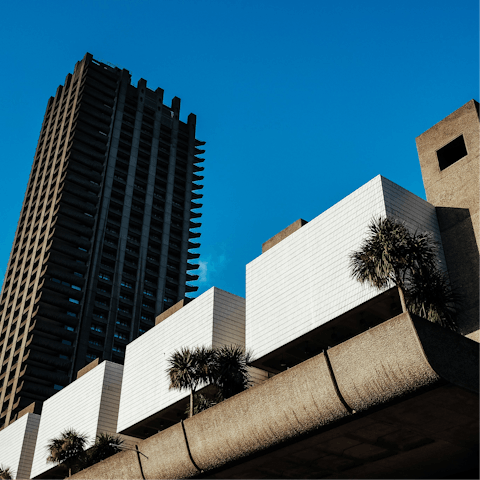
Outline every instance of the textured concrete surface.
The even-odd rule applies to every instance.
[[[452,283],[459,288],[463,295],[458,324],[462,333],[479,342],[479,251],[480,233],[479,215],[480,163],[479,159],[480,129],[478,102],[471,100],[460,108],[425,132],[416,139],[417,147],[427,199],[432,204],[437,207],[437,214],[448,271]],[[463,136],[468,154],[441,171],[438,161],[437,151],[460,136]]]
[[[138,447],[149,459],[132,452],[123,452],[77,474],[73,478],[185,478],[195,476],[222,478],[334,478],[344,475],[349,478],[428,478],[428,471],[436,471],[432,458],[437,457],[436,465],[459,472],[478,463],[478,349],[473,341],[422,320],[403,314],[327,351],[331,367],[325,354],[321,354],[290,369],[255,387],[185,421],[185,437],[180,423],[141,442]],[[140,470],[138,458],[142,464],[143,476]]]
[[[162,322],[163,321],[174,313],[181,309],[187,303],[186,300],[188,299],[182,299],[174,305],[164,312],[156,317],[155,321],[155,325]]]
[[[78,379],[80,378],[94,368],[99,364],[100,360],[101,359],[97,358],[91,362],[87,365],[78,371],[77,374],[76,379]]]
[[[262,253],[264,253],[271,248],[293,233],[299,229],[307,223],[307,220],[299,219],[293,223],[277,234],[262,244]]]

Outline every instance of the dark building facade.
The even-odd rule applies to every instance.
[[[126,344],[154,326],[156,316],[199,288],[188,283],[199,278],[194,271],[199,266],[189,261],[200,256],[190,251],[200,246],[195,240],[201,234],[190,230],[200,227],[200,184],[203,159],[195,156],[205,151],[197,148],[205,143],[195,139],[196,116],[190,113],[187,124],[179,120],[180,99],[175,97],[170,108],[163,104],[163,89],[148,90],[144,79],[139,80],[137,87],[131,85],[129,72],[97,61],[88,53],[48,102],[0,299],[0,427],[10,424],[22,409],[34,402],[41,402],[72,381],[78,370],[97,357],[122,363]]]

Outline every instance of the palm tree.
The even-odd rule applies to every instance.
[[[7,467],[2,464],[0,466],[0,479],[4,480],[8,480],[13,479],[14,475],[14,474],[11,468],[9,467]]]
[[[445,273],[436,268],[428,272],[422,271],[416,272],[412,279],[411,286],[408,293],[409,305],[411,312],[425,318],[430,321],[441,325],[454,331],[457,331],[456,321],[457,305],[461,304],[461,297],[457,290],[451,286]]]
[[[68,470],[69,476],[77,470],[79,466],[84,459],[85,453],[85,447],[88,440],[87,436],[79,433],[72,429],[67,429],[61,433],[59,437],[51,439],[47,445],[49,455],[47,458],[47,462],[58,464],[63,464]]]
[[[248,365],[252,359],[252,355],[242,347],[237,345],[225,345],[215,349],[214,354],[214,360],[213,378],[214,382],[218,387],[221,400],[229,398],[247,389],[251,385]]]
[[[87,451],[84,464],[81,466],[85,468],[101,461],[119,452],[124,442],[122,438],[117,435],[113,435],[106,433],[101,433],[97,435],[94,445]]]
[[[193,349],[183,348],[179,351],[174,352],[168,360],[169,366],[167,370],[170,380],[170,389],[186,390],[190,390],[190,406],[189,417],[193,417],[194,403],[194,395],[196,390],[200,384],[209,382],[212,379],[211,374],[213,358],[213,350],[205,347],[198,347]]]
[[[247,364],[251,361],[251,354],[242,347],[235,345],[225,345],[217,348],[198,347],[193,349],[184,348],[179,351],[174,352],[168,360],[169,364],[167,371],[170,378],[170,388],[190,391],[189,417],[212,406],[221,401],[243,391],[250,386],[250,377]],[[216,401],[203,395],[194,394],[199,385],[214,384],[217,389]]]
[[[394,219],[384,218],[373,219],[368,228],[371,235],[364,241],[359,251],[350,254],[350,264],[352,276],[362,283],[367,283],[379,289],[387,287],[392,284],[398,288],[403,313],[410,312],[423,316],[430,320],[455,329],[454,319],[455,311],[453,302],[458,299],[458,295],[449,283],[447,276],[441,271],[438,265],[437,254],[438,248],[430,233],[411,233],[404,224]]]

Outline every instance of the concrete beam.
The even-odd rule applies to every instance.
[[[138,448],[145,457],[133,451],[125,451],[75,475],[77,479],[187,478],[244,461],[280,445],[302,440],[311,435],[341,427],[383,407],[399,404],[405,396],[419,398],[433,388],[450,384],[478,400],[478,347],[475,342],[414,316],[402,314],[284,372],[191,418],[139,443]],[[382,457],[383,455],[363,455],[362,461],[375,461]]]

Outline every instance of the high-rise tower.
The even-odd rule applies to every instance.
[[[200,246],[190,241],[201,234],[190,230],[200,227],[197,199],[203,197],[198,192],[202,159],[195,156],[205,151],[196,148],[204,143],[195,139],[196,116],[190,113],[187,124],[179,120],[180,98],[173,98],[171,108],[163,104],[163,89],[149,90],[142,78],[136,87],[131,85],[129,72],[97,61],[88,53],[48,102],[0,299],[0,427],[11,422],[22,409],[33,402],[44,400],[72,381],[77,371],[97,357],[122,363],[126,344],[153,326],[157,315],[198,288],[187,283],[199,277],[187,273],[199,267],[189,262],[200,255],[189,251]]]

